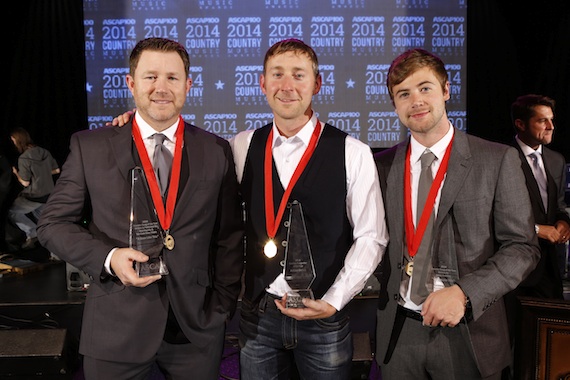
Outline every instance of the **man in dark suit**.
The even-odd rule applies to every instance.
[[[564,200],[566,180],[566,163],[563,155],[544,146],[551,143],[554,131],[554,119],[555,101],[549,97],[533,94],[528,94],[517,98],[511,107],[511,117],[517,133],[513,144],[518,150],[522,168],[531,202],[535,223],[535,227],[539,240],[541,252],[541,258],[535,270],[530,274],[516,291],[517,295],[544,298],[563,299],[563,287],[557,249],[557,245],[567,242],[570,236],[570,218],[566,210],[566,205]]]
[[[516,133],[513,145],[519,152],[520,164],[523,171],[535,221],[535,230],[539,241],[541,256],[537,266],[517,288],[505,296],[512,345],[516,345],[516,329],[519,312],[519,296],[553,299],[563,299],[563,285],[558,256],[558,249],[564,249],[563,243],[567,242],[570,235],[570,220],[564,199],[565,191],[566,162],[563,155],[544,146],[551,142],[554,131],[554,120],[555,100],[542,95],[528,94],[517,98],[511,106],[511,117]],[[514,375],[511,368],[509,379]]]
[[[184,47],[175,41],[159,38],[152,38],[139,41],[130,56],[130,70],[126,80],[138,108],[133,120],[123,128],[109,127],[75,133],[71,139],[70,154],[39,222],[38,233],[41,243],[61,258],[89,274],[91,281],[85,305],[79,352],[84,355],[84,369],[87,379],[145,379],[155,361],[169,379],[217,379],[225,335],[225,324],[235,310],[240,289],[243,266],[243,226],[234,161],[228,142],[182,120],[180,113],[192,83],[189,77],[189,57]],[[160,226],[159,234],[165,237],[165,246],[158,251],[170,273],[139,277],[132,264],[148,261],[148,255],[129,247],[129,216],[131,212],[131,170],[138,166],[143,168]],[[170,178],[164,204],[152,165],[156,131],[167,135],[164,145],[173,155]],[[92,211],[87,229],[80,224],[87,203]]]
[[[490,142],[464,133],[454,128],[447,116],[445,103],[450,97],[450,85],[444,63],[436,56],[422,49],[413,49],[403,53],[392,62],[388,73],[387,86],[400,121],[411,133],[410,139],[388,150],[378,153],[376,157],[390,237],[389,247],[377,273],[381,286],[377,320],[376,359],[381,368],[383,380],[400,379],[500,379],[502,370],[509,365],[511,359],[503,295],[515,288],[534,267],[540,258],[530,204],[516,150],[509,146]],[[425,202],[416,202],[422,187],[420,180],[422,156],[435,156],[434,162],[424,164],[426,174],[431,173],[433,180]]]

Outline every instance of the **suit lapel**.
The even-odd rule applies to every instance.
[[[137,198],[135,201],[139,205],[138,212],[150,215],[151,211],[152,200],[147,180],[141,162],[140,157],[133,140],[132,135],[132,125],[130,122],[122,127],[114,127],[117,134],[109,139],[112,149],[119,171],[124,179],[129,185],[129,187],[133,186],[131,172],[136,166],[141,168],[139,175],[146,179],[137,181],[133,190]],[[146,209],[141,208],[146,206]]]
[[[387,213],[393,221],[389,224],[398,228],[390,233],[394,235],[393,241],[403,241],[404,231],[404,213],[402,212],[404,209],[404,180],[406,153],[409,144],[409,140],[405,143],[399,144],[397,148],[387,180],[387,188],[386,192],[387,198],[386,206]]]
[[[444,184],[441,192],[441,196],[434,228],[438,228],[442,221],[449,211],[461,189],[467,176],[471,169],[472,165],[471,155],[466,135],[458,130],[454,130],[454,136],[453,145]]]
[[[547,185],[548,201],[547,203],[550,210],[552,210],[552,205],[554,206],[554,210],[558,208],[557,201],[558,203],[558,187],[555,181],[553,176],[551,174],[551,168],[550,151],[543,146],[543,153],[542,155],[545,172],[547,179]],[[548,214],[549,210],[545,210],[545,213]]]
[[[130,183],[130,171],[137,165],[135,161],[136,151],[134,147],[132,136],[132,125],[130,122],[123,127],[114,127],[116,134],[109,139],[116,163],[119,170],[124,179]]]
[[[180,182],[176,205],[176,209],[181,205],[187,206],[196,190],[199,183],[200,179],[204,178],[204,172],[206,168],[204,156],[204,146],[196,133],[185,123],[184,143]],[[175,212],[174,217],[173,224],[181,215]]]
[[[536,212],[540,211],[545,214],[544,206],[542,201],[542,197],[535,177],[534,176],[532,169],[528,162],[527,158],[516,141],[513,145],[519,153],[519,157],[521,161],[521,166],[525,179],[530,198],[533,205],[533,209]],[[543,160],[547,177],[548,179],[549,177],[548,171],[546,168],[546,161],[543,154]],[[550,199],[551,186],[549,178],[547,187],[548,188],[549,198]],[[538,207],[538,210],[535,208]]]

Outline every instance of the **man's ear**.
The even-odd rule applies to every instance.
[[[526,130],[526,126],[524,122],[520,119],[516,119],[514,122],[515,127],[518,133],[519,132],[525,132]]]

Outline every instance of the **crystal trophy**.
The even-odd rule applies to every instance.
[[[295,200],[288,204],[289,212],[289,217],[285,224],[287,231],[287,236],[285,252],[284,276],[291,289],[287,294],[286,308],[301,308],[305,307],[302,302],[303,298],[315,299],[310,287],[316,277],[312,255],[306,229],[305,221],[301,204]]]
[[[131,172],[131,207],[129,237],[129,244],[130,248],[138,250],[150,257],[147,262],[135,262],[134,266],[135,270],[139,277],[145,277],[159,274],[164,275],[169,274],[168,269],[163,259],[162,252],[164,245],[164,234],[159,222],[157,214],[151,198],[149,189],[143,169],[139,167],[135,167]]]

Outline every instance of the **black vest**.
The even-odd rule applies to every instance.
[[[288,202],[295,200],[301,202],[316,273],[316,278],[311,287],[317,299],[321,298],[332,284],[343,266],[345,257],[353,242],[352,231],[346,212],[346,193],[345,143],[346,133],[326,124],[311,159],[293,189]],[[246,260],[245,297],[254,301],[264,294],[264,290],[282,272],[285,249],[282,242],[286,240],[286,229],[283,224],[287,219],[287,209],[279,225],[275,239],[278,250],[276,257],[267,258],[262,251],[268,239],[265,221],[264,190],[264,159],[266,142],[273,124],[269,124],[254,132],[247,156],[241,186],[246,212]],[[273,162],[272,169],[273,180],[274,216],[277,212],[284,192]]]

